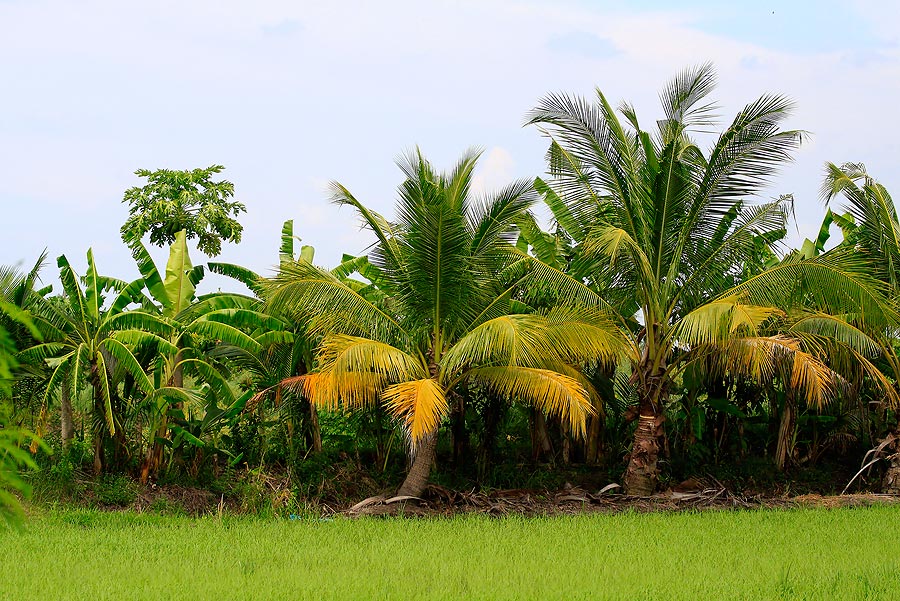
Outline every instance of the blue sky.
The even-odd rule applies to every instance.
[[[399,178],[393,157],[417,143],[437,165],[448,165],[469,145],[484,148],[478,184],[484,190],[543,173],[545,143],[534,129],[521,127],[524,114],[548,91],[588,93],[598,86],[611,98],[632,100],[645,122],[659,115],[656,92],[679,69],[711,59],[721,76],[717,97],[727,118],[764,91],[788,94],[798,103],[790,125],[814,134],[773,184],[770,195],[792,192],[798,201],[795,240],[815,233],[824,211],[817,194],[824,162],[862,161],[889,189],[900,190],[900,119],[900,6],[872,1],[820,2],[505,2],[385,2],[192,1],[140,3],[83,1],[0,0],[0,208],[0,263],[30,262],[47,246],[51,259],[64,253],[82,270],[85,251],[92,245],[102,272],[127,279],[137,275],[117,232],[127,216],[122,191],[139,182],[132,172],[139,168],[187,169],[221,162],[247,210],[243,243],[225,249],[221,258],[265,272],[276,262],[281,222],[294,218],[296,233],[317,249],[317,263],[333,266],[343,252],[360,253],[370,241],[350,211],[329,205],[323,187],[338,179],[366,203],[389,216]],[[211,278],[206,289],[228,284]]]

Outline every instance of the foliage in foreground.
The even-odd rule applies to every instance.
[[[198,520],[142,514],[114,514],[95,512],[62,512],[35,519],[24,533],[0,533],[0,547],[17,549],[14,560],[0,562],[0,597],[13,597],[27,589],[34,598],[98,599],[243,598],[278,599],[598,599],[897,599],[900,593],[894,531],[884,526],[900,519],[900,507],[884,506],[859,509],[599,515],[545,518],[508,518],[464,517],[430,520],[401,519],[267,520],[211,516]],[[178,561],[172,561],[172,551],[177,548]]]

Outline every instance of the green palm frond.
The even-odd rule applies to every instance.
[[[287,315],[301,322],[310,322],[313,330],[321,334],[344,330],[347,323],[356,324],[362,332],[380,332],[389,337],[404,337],[405,333],[399,322],[392,316],[330,273],[301,261],[282,266],[276,277],[266,283],[266,309],[280,315]]]
[[[511,244],[515,242],[516,232],[514,225],[533,206],[537,198],[532,182],[528,180],[519,180],[508,185],[491,197],[484,199],[474,206],[467,219],[472,241],[470,252],[472,256],[478,257],[487,252],[496,252],[497,242]]]
[[[738,296],[729,296],[707,302],[684,316],[677,324],[672,333],[673,339],[687,346],[710,344],[715,345],[724,344],[738,336],[758,336],[763,325],[773,318],[785,315],[781,310],[771,306],[763,306],[747,304]]]
[[[814,312],[802,316],[791,323],[786,332],[793,334],[803,333],[823,337],[848,347],[859,353],[869,356],[875,356],[880,350],[879,343],[844,317],[818,312]]]
[[[885,286],[872,277],[865,258],[846,249],[837,248],[822,255],[809,259],[787,259],[778,265],[750,278],[722,294],[721,298],[738,295],[745,297],[754,304],[787,307],[806,302],[811,308],[834,314],[841,313],[856,313],[866,322],[883,326],[890,326],[900,323],[900,318],[896,309],[887,297]]]

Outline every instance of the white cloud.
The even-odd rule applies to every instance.
[[[476,188],[492,190],[514,179],[542,174],[545,142],[533,128],[521,129],[523,115],[543,95],[554,90],[590,94],[597,85],[614,101],[631,100],[648,128],[658,116],[657,90],[679,69],[708,59],[716,62],[722,82],[717,94],[727,118],[760,93],[771,91],[792,95],[799,105],[790,126],[811,130],[816,136],[772,187],[772,194],[794,192],[800,221],[816,224],[823,210],[817,196],[823,161],[862,160],[890,189],[900,189],[894,168],[900,124],[893,116],[900,97],[900,58],[887,30],[881,46],[803,55],[700,30],[697,15],[686,11],[651,12],[564,3],[478,2],[297,3],[286,0],[253,2],[201,0],[144,5],[94,0],[80,3],[39,0],[0,4],[0,71],[7,92],[0,102],[0,206],[16,205],[0,224],[0,236],[15,243],[2,245],[0,264],[31,258],[49,243],[52,257],[62,252],[81,257],[88,244],[101,242],[118,249],[118,228],[124,218],[121,191],[135,183],[134,168],[189,168],[221,161],[249,209],[243,244],[227,251],[228,259],[262,271],[275,263],[281,222],[294,217],[300,237],[317,248],[317,262],[333,265],[343,252],[359,253],[370,243],[352,212],[329,205],[318,184],[337,178],[372,208],[390,216],[400,175],[391,160],[400,151],[418,143],[436,165],[445,169],[471,144],[491,149],[482,157]],[[594,46],[576,56],[552,50],[553,42],[575,34],[607,41],[616,55]],[[127,277],[133,269],[126,251],[100,260],[112,274]],[[874,11],[888,28],[897,19],[884,18],[886,7],[860,2],[860,10]],[[34,206],[50,207],[36,220]]]
[[[490,151],[482,155],[472,181],[472,190],[477,193],[488,193],[496,191],[508,184],[514,179],[515,169],[515,162],[511,154],[506,149],[499,147],[492,147]]]

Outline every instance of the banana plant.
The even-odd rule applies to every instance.
[[[308,448],[315,452],[322,451],[322,441],[316,408],[301,396],[297,395],[294,387],[284,385],[287,380],[307,373],[312,369],[314,341],[305,334],[301,324],[273,313],[288,324],[287,331],[260,332],[256,339],[264,345],[258,353],[233,345],[220,347],[214,351],[214,356],[224,358],[248,374],[254,393],[248,404],[248,408],[261,410],[265,407],[278,409],[299,403],[303,418],[302,431]],[[316,253],[311,245],[302,245],[297,252],[296,246],[300,240],[294,233],[294,220],[287,220],[283,224],[279,249],[279,265],[283,267],[299,260],[311,264]],[[229,277],[242,283],[259,296],[263,296],[262,277],[251,270],[237,265],[224,263],[209,263],[210,271]],[[351,258],[341,264],[352,271]],[[289,417],[287,426],[292,433],[295,425]]]
[[[136,345],[153,345],[164,351],[169,348],[173,327],[160,317],[142,310],[126,310],[131,305],[140,301],[143,281],[139,279],[131,283],[99,275],[91,249],[87,251],[87,272],[83,278],[78,277],[65,255],[58,257],[59,276],[65,296],[62,303],[39,295],[34,297],[33,320],[44,340],[19,353],[18,360],[24,362],[45,361],[52,371],[43,400],[44,407],[48,406],[52,394],[60,389],[71,398],[77,398],[84,382],[88,383],[92,398],[94,462],[95,472],[100,473],[106,468],[105,446],[107,441],[114,440],[117,460],[121,461],[125,454],[123,403],[114,374],[120,369],[131,378],[139,391],[148,396],[158,391],[133,352]],[[106,308],[107,295],[111,295],[111,304]]]
[[[141,480],[145,482],[159,471],[169,436],[172,412],[183,412],[185,400],[193,398],[184,394],[186,374],[202,384],[222,380],[219,368],[204,355],[203,344],[210,341],[239,348],[252,353],[261,352],[262,344],[244,330],[282,331],[283,327],[280,321],[268,317],[257,311],[258,301],[244,295],[218,293],[197,297],[196,288],[206,272],[202,266],[193,266],[189,254],[186,235],[183,231],[175,234],[163,278],[142,242],[132,242],[132,252],[147,292],[145,310],[155,313],[173,327],[168,341],[170,352],[158,354],[153,369],[155,385],[159,388],[183,391],[176,394],[155,395],[147,408],[155,435],[142,461]],[[228,398],[231,390],[221,382],[212,388]]]

